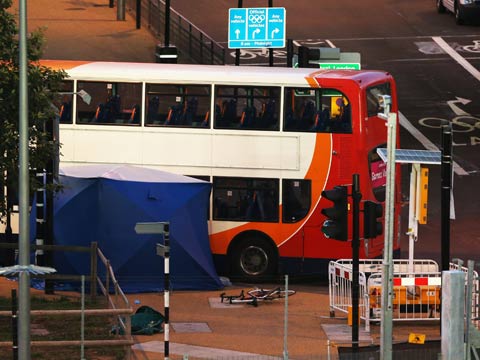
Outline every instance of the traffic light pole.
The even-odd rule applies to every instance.
[[[442,145],[441,168],[441,265],[442,271],[449,271],[450,255],[450,202],[452,182],[452,131],[451,124],[442,127]]]
[[[352,244],[352,270],[353,274],[352,283],[352,348],[354,353],[358,352],[359,344],[359,248],[360,244],[359,227],[360,205],[361,196],[359,184],[359,174],[353,174],[352,187],[353,211],[353,221]]]

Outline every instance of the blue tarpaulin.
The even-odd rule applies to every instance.
[[[171,289],[215,290],[223,287],[214,267],[209,243],[207,219],[208,203],[211,184],[197,179],[145,168],[130,166],[87,165],[85,166],[63,167],[60,172],[60,181],[64,189],[55,196],[55,220],[54,225],[55,245],[69,245],[88,246],[94,241],[109,260],[122,289],[127,293],[162,291],[164,287],[164,259],[156,254],[156,243],[164,244],[162,235],[140,235],[135,232],[135,225],[140,222],[170,222],[170,275]],[[90,263],[89,255],[75,252],[54,252],[54,266],[59,273],[76,274],[88,274]]]

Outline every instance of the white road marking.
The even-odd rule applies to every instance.
[[[327,39],[327,40],[324,41],[332,48],[335,48],[336,47],[331,41]]]
[[[471,100],[462,98],[460,97],[456,97],[456,100],[453,100],[447,101],[447,103],[451,109],[457,116],[466,115],[466,116],[471,115],[457,106],[456,103],[460,103],[464,105],[465,105],[471,102]]]
[[[456,61],[466,70],[479,81],[480,81],[480,71],[478,70],[472,65],[464,58],[460,55],[451,47],[440,37],[432,37],[433,40],[449,55]]]

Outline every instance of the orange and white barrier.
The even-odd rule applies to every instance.
[[[408,260],[395,260],[394,261],[393,288],[393,321],[432,320],[440,320],[441,288],[441,274],[437,263],[432,260],[414,260],[413,264]],[[365,328],[369,332],[370,322],[377,322],[381,320],[382,308],[381,304],[382,284],[382,260],[359,260],[359,317],[365,321]],[[330,316],[335,316],[335,310],[348,314],[348,309],[352,304],[351,294],[352,276],[352,262],[349,258],[330,262],[329,271]],[[479,288],[478,274],[474,273],[474,279],[472,304],[473,318],[478,318]],[[463,271],[466,275],[467,269],[452,264],[451,268]]]

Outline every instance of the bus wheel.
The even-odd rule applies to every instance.
[[[238,243],[233,250],[231,258],[232,260],[232,275],[246,281],[260,281],[271,280],[276,272],[278,259],[277,252],[271,243],[257,235],[246,238]]]

